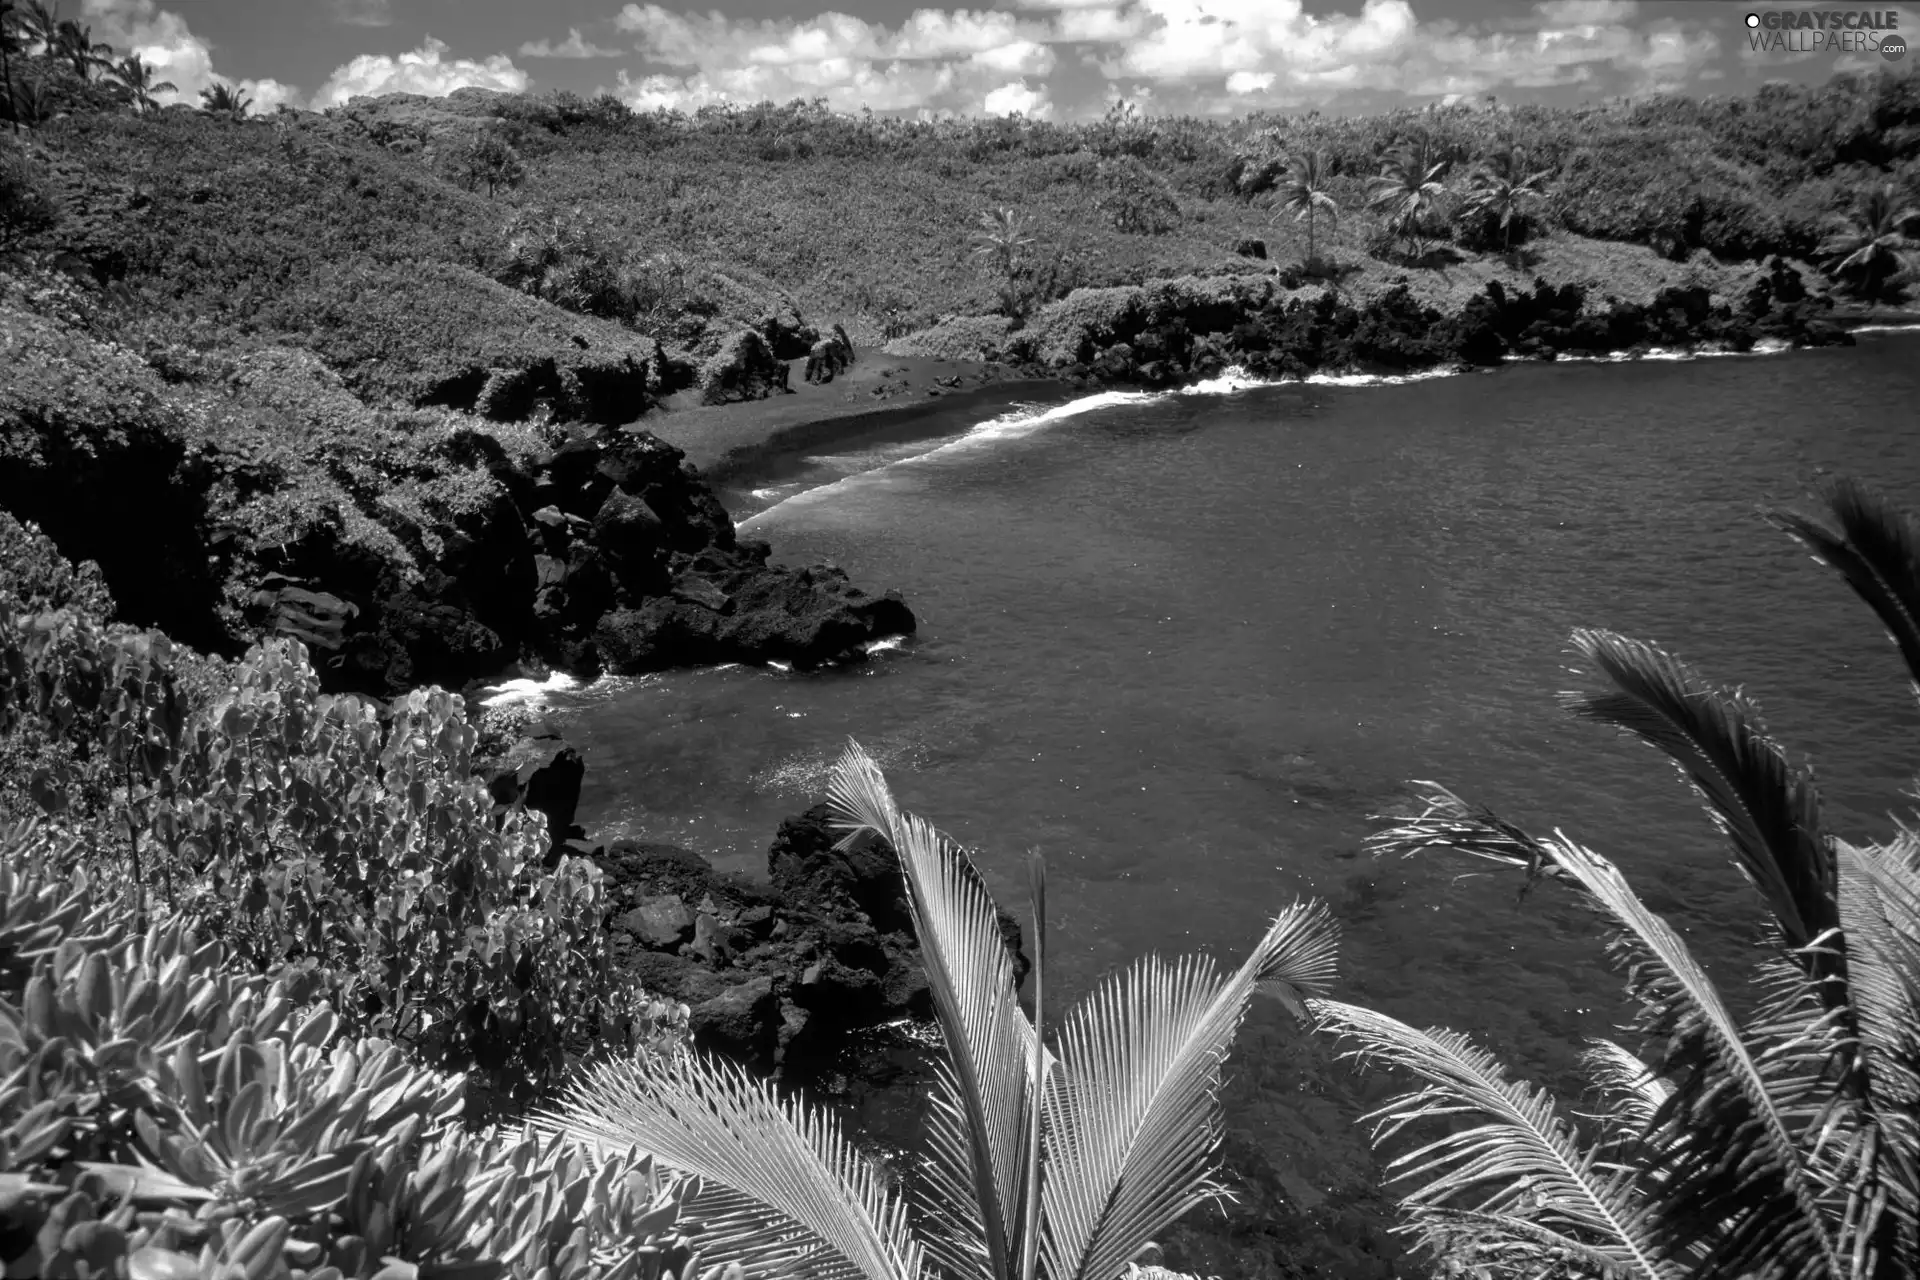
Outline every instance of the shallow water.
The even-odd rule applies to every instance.
[[[1760,516],[1830,470],[1867,478],[1920,508],[1915,336],[1872,335],[1856,349],[1708,360],[1542,365],[1389,386],[1302,385],[1168,396],[1117,394],[996,424],[958,440],[847,446],[740,496],[748,535],[771,539],[781,560],[835,559],[861,584],[904,589],[922,622],[919,636],[853,670],[812,676],[738,667],[603,684],[565,698],[590,767],[583,821],[597,838],[640,833],[702,849],[723,866],[760,871],[777,820],[821,798],[824,771],[848,735],[879,756],[900,800],[973,847],[996,893],[1014,902],[1022,851],[1036,845],[1049,856],[1054,976],[1074,990],[1141,951],[1210,948],[1236,958],[1294,894],[1324,897],[1343,919],[1341,995],[1407,1019],[1469,1029],[1528,1074],[1566,1083],[1582,1036],[1607,1034],[1621,1007],[1591,919],[1551,891],[1515,907],[1516,880],[1440,859],[1378,863],[1358,851],[1371,814],[1406,801],[1405,779],[1436,779],[1536,830],[1556,826],[1618,861],[1647,902],[1679,925],[1723,983],[1737,986],[1751,957],[1759,912],[1684,784],[1653,752],[1558,711],[1555,692],[1592,683],[1570,671],[1569,629],[1593,625],[1664,643],[1715,679],[1746,683],[1790,750],[1812,754],[1836,826],[1856,840],[1888,832],[1920,725],[1895,652],[1863,604]],[[1276,1008],[1254,1015],[1263,1042],[1284,1020]]]

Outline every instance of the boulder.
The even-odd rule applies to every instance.
[[[695,920],[682,898],[673,893],[643,900],[638,906],[617,918],[616,925],[651,950],[672,951],[691,940],[695,933]]]
[[[829,565],[792,569],[758,563],[744,555],[711,554],[692,565],[707,572],[681,572],[671,595],[652,598],[636,607],[615,610],[602,617],[593,635],[608,669],[627,675],[704,662],[785,660],[811,666],[839,659],[866,642],[893,634],[911,634],[917,623],[896,591],[874,596],[850,584],[844,571]]]
[[[774,349],[759,331],[744,328],[729,336],[722,344],[720,350],[701,367],[698,381],[702,404],[713,405],[763,399],[773,394],[789,392],[787,365],[777,357]]]
[[[722,1055],[747,1067],[765,1070],[772,1066],[782,1025],[781,1006],[772,977],[763,975],[726,988],[718,995],[691,1007],[689,1025],[695,1047]]]
[[[1244,238],[1237,241],[1234,246],[1234,253],[1239,256],[1255,259],[1264,260],[1268,259],[1268,247],[1264,239],[1254,238]]]
[[[804,380],[812,385],[830,383],[834,377],[854,362],[855,356],[854,348],[843,327],[836,323],[829,335],[815,342],[807,354],[807,361],[804,372]]]

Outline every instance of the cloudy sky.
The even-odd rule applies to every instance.
[[[402,91],[441,94],[462,86],[615,93],[637,108],[825,97],[835,110],[899,113],[1024,114],[1061,120],[1095,116],[1122,97],[1155,112],[1233,114],[1259,109],[1359,112],[1459,98],[1564,103],[1655,91],[1743,92],[1769,79],[1820,82],[1838,70],[1885,65],[1874,52],[1754,52],[1744,20],[1757,0],[1111,0],[984,0],[974,7],[912,7],[912,0],[708,0],[699,10],[671,0],[619,4],[608,0],[79,0],[62,0],[63,15],[79,12],[98,38],[140,52],[190,99],[216,78],[241,82],[261,105],[325,107],[357,95]],[[1897,11],[1903,36],[1920,24],[1920,5]]]

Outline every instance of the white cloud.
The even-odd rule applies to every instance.
[[[518,49],[518,56],[534,58],[580,59],[621,56],[622,50],[601,47],[584,40],[578,28],[569,28],[567,38],[556,45],[545,39],[525,42]]]
[[[1226,91],[1231,94],[1245,94],[1263,92],[1271,87],[1276,77],[1276,72],[1260,72],[1238,71],[1229,75],[1226,81]]]
[[[82,0],[78,20],[92,27],[94,39],[113,45],[117,56],[135,52],[154,72],[154,81],[174,83],[176,89],[155,96],[163,104],[182,102],[198,105],[199,91],[227,78],[215,73],[210,43],[194,34],[180,15],[160,9],[154,0]],[[290,88],[269,80],[242,84],[257,83],[274,86],[268,93],[292,93]]]
[[[270,114],[283,104],[297,106],[301,104],[301,95],[296,88],[269,78],[241,80],[236,87],[250,99],[249,110],[250,114]]]
[[[989,116],[1002,116],[1016,113],[1031,119],[1048,119],[1053,111],[1046,86],[1042,85],[1037,89],[1029,87],[1025,81],[1015,81],[1003,85],[985,94],[982,103],[984,113]]]
[[[390,0],[326,0],[338,22],[349,25],[378,28],[390,25],[392,21]]]
[[[495,55],[480,60],[444,58],[449,46],[428,35],[419,49],[397,55],[361,55],[335,70],[312,98],[315,109],[347,103],[352,97],[404,92],[441,97],[461,87],[478,87],[517,93],[527,88],[528,78],[506,55]]]

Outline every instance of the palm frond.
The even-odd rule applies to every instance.
[[[1916,694],[1920,698],[1920,539],[1911,522],[1874,493],[1855,481],[1843,479],[1831,486],[1824,497],[1837,529],[1789,511],[1770,512],[1770,520],[1805,545],[1815,558],[1836,570],[1879,617],[1903,656]]]
[[[1841,1053],[1841,1070],[1852,1072],[1819,1120],[1819,1130],[1833,1150],[1815,1150],[1816,1173],[1833,1192],[1844,1195],[1843,1240],[1855,1241],[1858,1266],[1862,1250],[1890,1254],[1895,1274],[1920,1272],[1920,1098],[1920,876],[1912,865],[1913,838],[1904,836],[1891,845],[1861,848],[1837,840],[1840,914],[1848,945],[1850,993],[1859,1053]],[[1863,1268],[1863,1274],[1881,1273],[1876,1266]]]
[[[829,779],[829,801],[850,842],[868,831],[886,838],[900,856],[923,963],[949,1054],[963,1114],[970,1167],[926,1184],[934,1194],[968,1178],[974,1187],[973,1202],[929,1204],[930,1211],[954,1229],[977,1231],[993,1276],[1012,1275],[1023,1203],[1030,1063],[1035,1030],[1015,1000],[1012,967],[989,892],[965,852],[922,820],[897,808],[877,763],[851,740]],[[968,1239],[960,1247],[972,1252],[977,1243]]]
[[[1659,1076],[1641,1059],[1614,1041],[1593,1038],[1582,1057],[1588,1076],[1608,1100],[1609,1106],[1604,1116],[1621,1142],[1644,1138],[1651,1128],[1660,1109],[1673,1094],[1673,1085]]]
[[[1118,1274],[1148,1241],[1187,1211],[1222,1193],[1212,1171],[1221,1135],[1218,1095],[1222,1063],[1254,993],[1265,984],[1277,985],[1295,998],[1327,991],[1333,976],[1336,928],[1325,906],[1296,903],[1282,912],[1237,972],[1223,976],[1209,958],[1188,955],[1170,963],[1151,956],[1103,982],[1066,1017],[1060,1034],[1060,1086],[1047,1092],[1048,1178],[1044,1186],[1047,1274],[1051,1280],[1105,1280]]]
[[[1791,1038],[1764,1061],[1755,1056],[1716,987],[1672,928],[1638,899],[1613,863],[1557,834],[1549,846],[1557,862],[1613,916],[1623,930],[1614,952],[1630,961],[1629,986],[1644,1008],[1638,1029],[1662,1046],[1653,1068],[1675,1086],[1655,1116],[1647,1152],[1662,1181],[1661,1218],[1683,1245],[1710,1237],[1731,1275],[1781,1264],[1794,1276],[1846,1275],[1819,1203],[1806,1179],[1802,1152],[1788,1113],[1800,1105],[1811,1081],[1805,1073],[1806,1054],[1795,1055]]]
[[[1792,764],[1767,733],[1757,708],[1741,691],[1710,688],[1674,657],[1653,645],[1606,631],[1579,629],[1572,634],[1573,645],[1614,684],[1612,693],[1564,695],[1565,705],[1577,715],[1624,729],[1669,755],[1700,794],[1733,848],[1738,866],[1763,895],[1790,949],[1804,948],[1838,924],[1833,905],[1833,864],[1812,774]],[[1826,972],[1843,977],[1844,959]]]
[[[1408,820],[1385,815],[1369,815],[1370,820],[1394,822],[1367,835],[1365,843],[1375,856],[1394,855],[1406,857],[1431,849],[1460,853],[1524,870],[1527,875],[1520,891],[1522,897],[1538,880],[1564,878],[1547,846],[1520,827],[1504,819],[1485,806],[1466,801],[1436,781],[1412,780],[1408,785],[1424,789],[1422,813]]]
[[[633,1061],[601,1064],[571,1082],[559,1110],[536,1113],[536,1130],[559,1133],[601,1154],[638,1149],[702,1181],[688,1212],[702,1222],[701,1255],[710,1266],[738,1261],[760,1275],[797,1273],[823,1280],[921,1280],[926,1268],[922,1250],[909,1231],[905,1203],[890,1190],[882,1173],[846,1141],[831,1113],[779,1098],[769,1086],[724,1060],[689,1052],[643,1055]]]
[[[1412,1073],[1425,1087],[1398,1097],[1369,1116],[1377,1144],[1424,1120],[1479,1116],[1483,1122],[1425,1144],[1389,1163],[1396,1177],[1423,1181],[1403,1202],[1413,1219],[1412,1227],[1432,1249],[1446,1250],[1469,1223],[1477,1236],[1526,1244],[1535,1258],[1542,1246],[1565,1250],[1609,1274],[1647,1280],[1678,1280],[1684,1270],[1666,1257],[1656,1225],[1631,1173],[1602,1161],[1597,1150],[1582,1147],[1575,1130],[1542,1089],[1507,1079],[1497,1060],[1456,1031],[1422,1030],[1363,1007],[1318,998],[1309,1004],[1321,1027],[1357,1044],[1343,1056]]]

